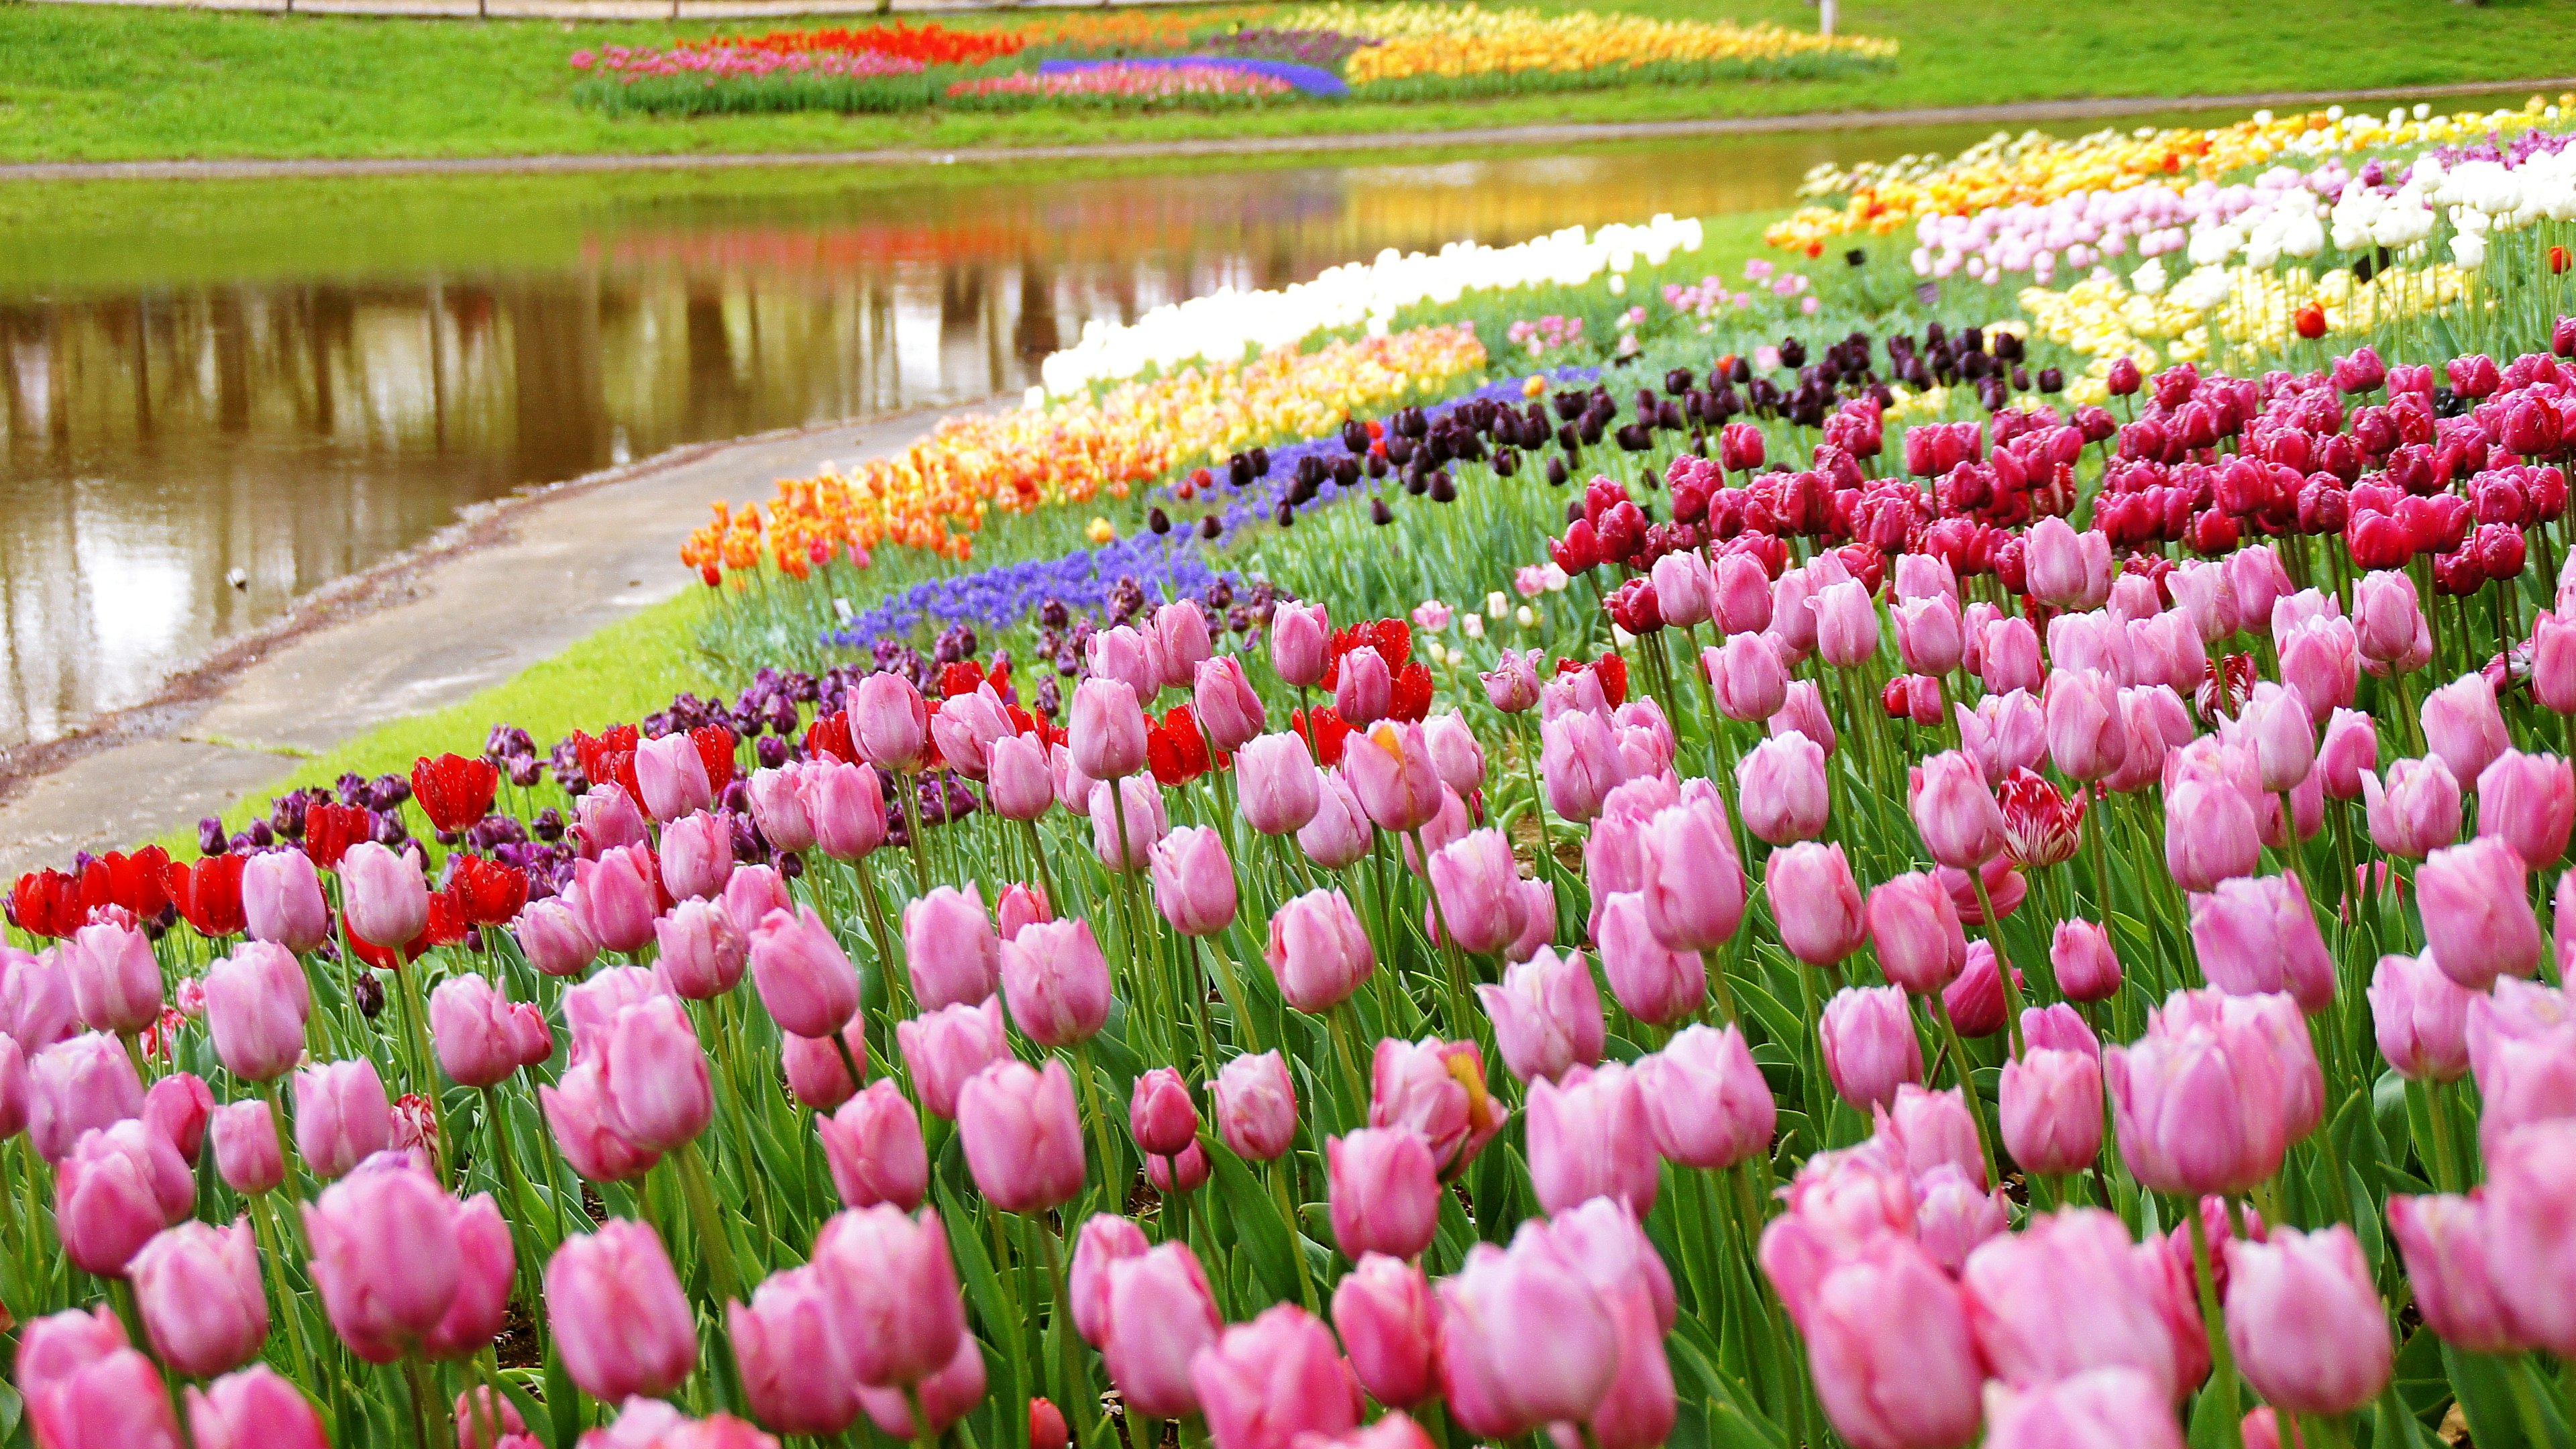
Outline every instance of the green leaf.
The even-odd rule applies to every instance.
[[[2441,1340],[2429,1330],[2418,1329],[2407,1340],[2395,1358],[2394,1379],[2400,1398],[2410,1413],[2430,1423],[2452,1396],[2443,1360]]]
[[[1273,1198],[1245,1162],[1202,1133],[1202,1148],[1213,1168],[1215,1181],[1232,1225],[1260,1283],[1274,1301],[1300,1302],[1298,1267],[1289,1225],[1282,1220]]]
[[[2449,1383],[2467,1421],[2471,1437],[2479,1449],[2549,1449],[2531,1445],[2513,1404],[2513,1389],[2506,1375],[2516,1371],[2512,1365],[2488,1355],[2464,1353],[2444,1342],[2440,1350]]]
[[[548,1419],[550,1449],[571,1449],[584,1427],[580,1395],[561,1356],[559,1343],[550,1340],[545,1365],[546,1400],[550,1411]]]
[[[1677,1381],[1696,1381],[1709,1401],[1709,1443],[1722,1449],[1785,1449],[1785,1435],[1763,1417],[1747,1409],[1733,1384],[1713,1366],[1708,1346],[1701,1345],[1686,1328],[1666,1339],[1667,1354]]]
[[[1016,1343],[1019,1325],[1016,1316],[1008,1311],[1001,1285],[976,1222],[957,1209],[953,1203],[942,1201],[940,1208],[951,1251],[961,1269],[966,1293],[990,1335]]]

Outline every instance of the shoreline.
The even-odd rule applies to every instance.
[[[2576,76],[2416,86],[2184,96],[2107,97],[1875,111],[1814,112],[1643,122],[1608,122],[1396,132],[926,150],[913,148],[696,154],[585,153],[529,156],[0,163],[0,182],[152,180],[218,181],[324,177],[451,176],[713,170],[789,167],[1000,165],[1050,162],[1437,150],[1445,148],[1542,146],[1939,125],[2087,120],[2155,112],[2309,107],[2351,102],[2411,101],[2576,88]]]
[[[121,849],[188,825],[288,776],[312,756],[396,719],[427,713],[465,699],[690,586],[672,551],[713,500],[763,493],[771,481],[830,457],[844,461],[900,450],[965,404],[778,430],[677,447],[643,460],[478,505],[413,547],[305,595],[275,621],[229,641],[170,676],[147,701],[103,715],[56,739],[0,751],[0,885],[27,869],[62,865],[77,850]]]

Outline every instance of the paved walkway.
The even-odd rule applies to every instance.
[[[674,550],[715,499],[762,496],[776,477],[810,471],[819,460],[890,455],[928,431],[938,414],[924,412],[695,446],[479,511],[418,549],[322,591],[269,631],[237,643],[151,704],[109,719],[84,740],[28,752],[32,773],[0,805],[0,888],[25,870],[64,863],[74,851],[119,848],[183,827],[291,774],[303,755],[327,749],[390,720],[444,708],[687,586]]]
[[[612,154],[509,157],[32,163],[0,165],[0,180],[217,179],[651,171],[798,166],[868,166],[1011,163],[1532,146],[1950,124],[2010,124],[2122,117],[2157,111],[2304,109],[2342,103],[2373,103],[2576,90],[2576,76],[2434,86],[2182,97],[2128,97],[1648,122],[1543,125],[1340,135],[1256,137],[1025,147],[977,147],[952,150],[888,149],[787,153],[639,155]],[[799,13],[812,13],[811,0],[799,0]]]

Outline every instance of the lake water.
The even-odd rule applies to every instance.
[[[1186,169],[750,173],[45,185],[0,193],[0,750],[67,732],[98,713],[146,700],[172,671],[314,588],[417,543],[471,504],[706,439],[1013,393],[1090,318],[1118,318],[1220,286],[1280,286],[1346,261],[1465,238],[1504,244],[1570,224],[1778,209],[1815,162],[1962,146],[1986,127],[1745,137],[1401,164],[1202,163]]]

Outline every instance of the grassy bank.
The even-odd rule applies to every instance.
[[[1871,1],[1843,7],[1845,29],[1898,40],[1904,51],[1892,69],[1824,79],[1616,89],[1405,105],[1367,102],[1135,117],[1084,111],[877,116],[757,115],[662,121],[611,118],[574,104],[570,51],[605,44],[656,45],[729,27],[714,24],[414,21],[36,5],[0,6],[0,161],[794,151],[850,147],[948,147],[1160,140],[1867,110],[2093,96],[2154,96],[2500,81],[2576,72],[2576,2],[2508,0],[2472,7],[2403,0],[2352,0],[2325,18],[2295,7],[2242,6],[2231,0],[2136,0],[2113,6],[2010,0],[1972,7]],[[1799,0],[1742,0],[1724,7],[1735,19],[1812,26],[1814,12]],[[1707,18],[1712,8],[1695,0],[1604,0],[1595,8]]]

